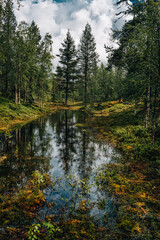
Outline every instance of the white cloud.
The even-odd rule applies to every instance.
[[[112,25],[115,18],[116,9],[112,3],[112,0],[94,0],[90,1],[84,0],[70,0],[64,3],[57,3],[50,0],[39,0],[37,4],[33,4],[32,0],[24,0],[21,2],[23,6],[18,11],[15,7],[15,12],[18,22],[23,20],[30,24],[33,19],[39,27],[42,35],[48,32],[53,36],[53,53],[54,55],[58,54],[61,44],[66,36],[67,29],[70,29],[72,35],[77,45],[87,22],[91,25],[93,33],[95,37],[97,45],[97,51],[100,56],[100,61],[106,62],[106,55],[104,47],[104,44],[110,45],[114,44],[111,41],[110,36]],[[53,60],[56,66],[58,59]],[[119,24],[122,25],[122,22]]]

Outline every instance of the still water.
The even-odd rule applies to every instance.
[[[0,162],[0,180],[3,186],[1,189],[1,194],[4,192],[12,192],[23,187],[34,172],[38,171],[41,173],[50,173],[53,179],[60,179],[56,186],[44,189],[47,202],[43,209],[38,213],[41,218],[45,217],[48,211],[52,214],[57,214],[59,217],[62,213],[61,207],[65,205],[66,214],[71,204],[70,200],[74,193],[68,183],[69,181],[67,176],[72,175],[76,179],[80,181],[87,178],[87,184],[91,186],[90,192],[82,197],[87,197],[92,202],[104,197],[106,204],[106,209],[112,216],[114,210],[112,197],[106,194],[102,197],[102,193],[98,192],[94,184],[94,173],[98,167],[105,163],[110,163],[116,160],[119,155],[114,148],[107,143],[96,138],[96,132],[91,128],[87,127],[85,114],[80,111],[62,110],[54,114],[39,119],[16,129],[10,133],[0,133],[0,155],[4,160]],[[90,214],[100,217],[103,211],[95,207],[94,207]],[[48,210],[47,205],[49,203],[54,200],[56,206],[53,210]],[[73,196],[79,198],[77,193]],[[66,199],[68,199],[66,208]]]

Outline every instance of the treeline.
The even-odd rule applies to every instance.
[[[47,33],[43,39],[38,28],[34,21],[29,25],[23,21],[17,26],[16,19],[13,10],[13,5],[12,0],[0,0],[0,91],[1,95],[15,100],[16,103],[21,101],[31,103],[35,101],[41,102],[48,100],[61,101],[67,104],[69,100],[83,101],[85,106],[88,102],[103,101],[111,99],[123,99],[126,101],[134,101],[136,109],[141,101],[144,106],[145,119],[144,123],[146,128],[151,126],[153,130],[153,141],[158,125],[158,121],[160,113],[160,4],[158,0],[145,0],[128,2],[128,0],[122,0],[118,1],[117,6],[125,4],[127,10],[120,12],[118,17],[122,17],[122,15],[129,15],[131,20],[126,21],[121,31],[113,31],[113,41],[115,40],[118,45],[117,49],[112,49],[107,46],[104,47],[109,56],[107,65],[99,64],[99,57],[96,51],[96,45],[91,26],[87,23],[80,39],[80,44],[76,47],[74,40],[69,30],[58,53],[59,63],[53,75],[52,68],[52,37]]]
[[[48,33],[42,38],[40,31],[34,20],[29,26],[26,22],[22,22],[17,26],[16,18],[13,11],[13,5],[12,0],[1,0],[0,3],[0,91],[1,95],[11,99],[15,99],[15,103],[27,102],[32,103],[38,100],[42,105],[42,101],[46,101],[52,93],[52,84],[53,80],[52,65],[52,37]]]
[[[107,54],[109,54],[107,66],[101,65],[97,66],[98,60],[98,56],[96,52],[96,47],[94,37],[92,34],[90,25],[87,24],[80,40],[80,43],[76,51],[73,39],[69,31],[62,45],[59,56],[60,58],[59,65],[56,70],[55,81],[55,98],[60,100],[65,98],[67,103],[68,96],[77,100],[83,100],[85,104],[90,101],[104,101],[110,99],[122,99],[136,102],[135,103],[135,109],[140,101],[144,103],[145,119],[145,123],[146,129],[151,123],[155,128],[155,132],[157,127],[160,110],[160,4],[158,0],[136,1],[129,2],[126,0],[120,0],[117,4],[118,7],[125,3],[127,10],[120,12],[118,17],[122,17],[122,15],[129,15],[131,19],[124,24],[122,30],[118,31],[113,31],[113,42],[115,39],[119,47],[116,49],[112,49],[107,46],[105,46]]]
[[[76,48],[74,40],[69,31],[68,31],[60,49],[59,50],[59,63],[53,74],[52,56],[52,37],[48,33],[42,38],[39,29],[34,20],[30,25],[23,21],[18,26],[17,24],[13,9],[13,0],[7,0],[4,1],[0,0],[0,95],[8,98],[14,100],[16,104],[21,102],[28,103],[38,102],[42,105],[43,102],[48,100],[53,101],[60,101],[67,104],[69,99],[73,101],[83,101],[86,107],[87,102],[104,101],[110,99],[119,99],[122,97],[119,85],[121,85],[121,79],[124,75],[122,70],[116,67],[109,69],[103,64],[99,64],[99,57],[96,51],[96,45],[94,35],[93,37],[91,26],[87,23],[81,37],[79,45]]]
[[[160,2],[157,0],[133,1],[133,4],[131,4],[126,0],[120,0],[117,4],[118,6],[125,4],[128,9],[124,12],[119,13],[120,18],[123,14],[132,16],[131,20],[125,23],[121,31],[114,31],[113,36],[118,42],[119,47],[115,50],[112,50],[106,47],[106,51],[110,52],[110,57],[109,62],[111,67],[115,66],[120,69],[124,72],[124,77],[120,88],[121,90],[122,98],[128,99],[134,101],[136,106],[139,102],[143,103],[144,107],[145,119],[144,123],[146,128],[152,128],[153,134],[153,141],[158,128],[158,124],[160,113]]]
[[[115,67],[111,68],[107,68],[104,64],[99,64],[99,57],[96,51],[96,45],[94,35],[93,37],[91,26],[87,23],[80,39],[80,42],[76,50],[75,43],[69,30],[62,44],[62,48],[59,49],[59,64],[56,69],[55,77],[54,82],[54,100],[64,101],[67,105],[68,99],[83,101],[85,107],[89,103],[97,101],[99,102],[108,100],[109,99],[121,99],[121,94],[119,88],[121,83],[121,79],[124,75],[120,68]]]
[[[54,74],[52,62],[53,58],[52,51],[52,37],[48,33],[42,38],[39,28],[33,20],[30,25],[24,21],[19,24],[17,24],[13,9],[13,0],[0,0],[0,95],[8,98],[14,100],[16,104],[21,102],[26,103],[40,102],[42,106],[43,102],[48,100],[52,101],[61,101],[67,104],[69,99],[72,100],[83,101],[86,107],[87,102],[98,101],[102,101],[113,98],[119,98],[119,93],[116,78],[122,75],[121,70],[117,72],[118,67],[110,70],[108,70],[102,63],[101,66],[97,66],[99,61],[94,36],[93,37],[91,26],[87,23],[81,37],[79,46],[76,48],[74,40],[69,31],[67,33],[61,48],[59,50],[59,63]]]

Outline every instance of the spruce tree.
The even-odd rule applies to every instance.
[[[3,50],[3,45],[2,38],[3,40],[2,36],[3,24],[4,12],[4,8],[2,0],[0,0],[0,77],[1,79],[2,69],[2,63],[3,63],[5,58]],[[0,91],[1,89],[1,81],[0,83]]]
[[[4,81],[4,91],[6,96],[8,96],[9,90],[10,85],[12,84],[13,72],[13,68],[14,50],[14,42],[16,27],[16,19],[13,10],[13,4],[11,0],[7,0],[4,9],[4,13],[2,29],[2,34],[1,38],[3,50],[3,53],[5,57],[3,62],[2,65],[2,73]]]
[[[135,1],[133,5],[131,5],[125,13],[128,14],[132,14],[133,18],[125,23],[121,31],[115,33],[114,35],[119,41],[119,48],[113,51],[110,62],[114,65],[118,66],[125,70],[126,77],[124,83],[125,97],[129,99],[134,99],[135,103],[135,108],[138,101],[144,101],[145,119],[145,127],[147,128],[152,126],[156,129],[158,128],[156,127],[160,113],[160,105],[159,101],[160,97],[160,49],[160,13],[159,9],[160,5],[158,1],[154,0],[148,0],[146,1]],[[127,0],[122,1],[118,1],[118,5],[124,3],[128,4]]]
[[[55,98],[59,100],[63,98],[64,94],[64,91],[65,81],[63,77],[63,71],[61,67],[59,66],[57,66],[55,74],[55,83],[56,81],[55,86],[56,90],[56,94]]]
[[[65,80],[65,87],[66,99],[65,101],[67,105],[68,99],[69,91],[71,91],[71,87],[75,81],[76,79],[76,73],[77,57],[77,53],[74,41],[71,35],[69,29],[66,36],[66,38],[62,44],[62,48],[59,49],[60,54],[58,56],[60,57],[60,61],[59,61],[62,66],[63,76]]]
[[[97,64],[98,59],[98,55],[96,52],[96,45],[94,37],[92,34],[91,26],[87,23],[84,30],[81,38],[80,43],[78,54],[79,66],[79,70],[81,71],[84,84],[84,104],[86,108],[87,100],[87,91],[88,83],[90,79],[90,77]]]
[[[52,77],[51,79],[52,67],[52,57],[53,59],[52,52],[52,39],[51,35],[47,33],[42,41],[40,46],[39,61],[38,72],[39,70],[39,76],[37,80],[37,93],[41,103],[41,108],[43,100],[47,100],[48,96],[48,95],[51,91],[52,84],[51,83]]]
[[[14,81],[15,103],[20,103],[22,97],[24,102],[26,101],[26,87],[28,84],[27,78],[26,77],[28,73],[28,69],[29,69],[27,57],[28,55],[28,50],[27,39],[28,29],[29,27],[27,23],[23,21],[24,22],[21,22],[17,28],[16,35],[14,43],[15,52],[14,67],[15,71],[14,76]]]
[[[38,27],[34,21],[33,20],[28,30],[27,42],[28,48],[28,54],[27,58],[29,66],[27,79],[28,78],[29,79],[28,83],[27,92],[27,97],[29,102],[31,103],[34,101],[36,92],[37,91],[36,87],[36,83],[39,76],[39,72],[40,58],[41,45],[40,42],[42,37],[41,37],[39,28]]]

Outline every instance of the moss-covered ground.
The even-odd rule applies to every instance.
[[[114,195],[117,200],[117,206],[118,212],[116,218],[116,231],[118,231],[118,238],[114,237],[113,239],[160,239],[160,172],[159,168],[160,164],[160,132],[157,133],[156,140],[154,145],[152,141],[152,132],[151,128],[147,129],[144,126],[144,115],[142,106],[140,104],[136,116],[135,114],[133,105],[126,103],[111,102],[109,103],[104,103],[100,105],[96,104],[89,106],[88,110],[92,116],[89,122],[92,127],[97,129],[99,133],[98,137],[109,141],[117,147],[122,153],[122,157],[121,162],[109,164],[102,167],[97,174],[97,184],[104,192],[107,191]]]
[[[45,108],[41,108],[37,105],[21,104],[16,104],[13,102],[5,98],[0,97],[0,131],[5,131],[5,130],[13,127],[18,124],[23,124],[36,118],[48,112],[49,112],[49,110]]]
[[[37,104],[16,104],[12,101],[7,99],[7,98],[0,97],[0,131],[4,131],[13,127],[18,124],[24,124],[37,118],[43,115],[48,114],[52,112],[54,112],[58,110],[69,110],[67,109],[73,110],[77,110],[83,107],[81,102],[69,102],[67,106],[61,103],[54,103],[48,102],[50,103],[44,103],[42,109],[37,102]]]

